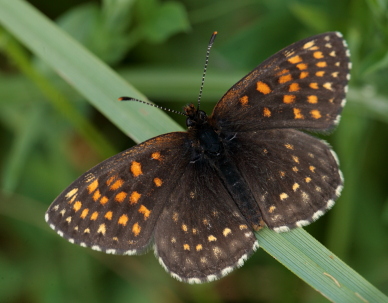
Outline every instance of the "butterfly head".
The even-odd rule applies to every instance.
[[[197,127],[197,128],[203,125],[208,123],[208,119],[207,115],[204,111],[200,110],[193,105],[195,104],[190,104],[184,107],[185,116],[186,115],[187,116],[186,123],[187,127],[190,128]]]

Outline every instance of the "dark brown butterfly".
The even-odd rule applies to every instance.
[[[191,105],[185,107],[188,131],[164,134],[133,147],[99,164],[81,176],[56,198],[46,213],[46,222],[61,236],[73,243],[108,253],[127,255],[141,254],[153,245],[157,257],[164,268],[178,280],[193,283],[200,283],[220,278],[240,266],[259,247],[254,232],[265,226],[279,232],[306,225],[317,219],[333,206],[342,189],[343,181],[336,155],[326,143],[296,129],[326,132],[338,124],[345,99],[350,68],[349,53],[340,33],[329,32],[294,43],[267,59],[230,89],[217,104],[210,116]]]

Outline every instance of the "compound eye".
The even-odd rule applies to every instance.
[[[189,127],[193,127],[195,125],[195,121],[194,121],[189,117],[187,117],[186,122],[186,126]]]
[[[204,111],[200,110],[199,113],[199,119],[201,120],[205,120],[207,117],[206,113]]]

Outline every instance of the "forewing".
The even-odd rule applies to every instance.
[[[260,208],[263,219],[270,228],[279,232],[287,231],[291,228],[307,225],[321,216],[334,205],[334,201],[338,198],[343,186],[342,175],[338,167],[338,161],[335,154],[326,143],[300,131],[287,129],[280,129],[238,134],[232,142],[229,152],[249,186]]]
[[[46,221],[58,234],[73,243],[110,253],[123,254],[135,254],[142,253],[151,243],[155,225],[170,194],[174,189],[183,172],[183,167],[188,164],[189,158],[185,157],[188,147],[187,133],[175,132],[156,137],[116,155],[99,164],[81,176],[59,195],[49,208],[46,214]]]
[[[160,262],[167,271],[178,280],[193,283],[200,283],[214,280],[226,275],[235,268],[243,265],[244,261],[251,255],[258,246],[254,234],[215,172],[208,164],[199,161],[188,166],[180,179],[176,189],[171,195],[169,202],[164,208],[156,227],[155,234],[155,252]]]
[[[346,44],[339,32],[329,32],[302,40],[291,45],[280,51],[262,63],[230,89],[217,104],[213,112],[212,117],[220,129],[225,132],[244,131],[251,131],[260,129],[287,128],[312,129],[318,131],[328,130],[339,122],[340,114],[345,103],[345,97],[350,70],[349,55]]]

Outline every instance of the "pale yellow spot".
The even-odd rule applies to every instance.
[[[132,233],[136,236],[138,236],[140,234],[141,228],[137,222],[132,226]]]
[[[110,190],[116,190],[121,187],[124,183],[125,182],[121,179],[116,180],[110,187]]]
[[[327,66],[327,63],[325,61],[321,61],[317,63],[316,62],[316,66],[322,68]]]
[[[93,213],[90,218],[90,220],[94,220],[95,221],[98,217],[98,212],[97,211],[93,212]]]
[[[73,208],[75,212],[76,212],[81,209],[82,205],[83,204],[79,201],[76,201],[74,204]]]
[[[108,211],[105,215],[104,217],[109,220],[111,220],[113,215],[113,212],[112,211]]]
[[[155,185],[158,187],[160,187],[163,183],[163,181],[159,178],[154,178],[154,180],[153,180]]]
[[[288,82],[292,80],[293,80],[292,75],[290,74],[286,74],[288,75],[284,75],[280,77],[279,77],[278,81],[280,84]]]
[[[332,83],[328,82],[327,82],[323,84],[323,87],[329,90],[332,90]]]
[[[339,67],[340,66],[340,62],[336,62],[335,65],[335,66]]]
[[[183,224],[182,225],[181,227],[184,232],[187,232],[188,230],[188,229],[187,225]]]
[[[151,211],[148,209],[143,205],[142,204],[138,210],[138,212],[144,215],[144,220],[147,220],[149,218]]]
[[[73,195],[75,196],[72,196],[68,203],[71,204],[72,204],[77,197],[77,194]]]
[[[313,46],[315,42],[316,41],[310,41],[306,43],[305,43],[303,47],[303,49],[307,49]]]
[[[295,191],[300,187],[298,183],[294,183],[292,189],[293,187],[294,192]]]
[[[95,180],[89,185],[88,185],[87,189],[88,189],[89,194],[93,192],[98,186],[99,184],[98,185],[98,181],[97,179]]]
[[[151,158],[157,160],[161,160],[161,154],[158,152],[154,152],[153,154],[152,152]]]
[[[282,201],[288,198],[289,196],[285,193],[281,193],[280,196],[280,198]]]
[[[332,45],[330,43],[326,43],[325,46],[325,47],[330,48],[332,48]]]
[[[304,119],[304,117],[302,113],[301,115],[301,110],[297,108],[293,108],[294,118],[297,119]]]
[[[208,237],[208,241],[211,242],[218,240],[217,239],[215,236],[211,235]]]
[[[303,79],[309,76],[309,73],[306,71],[302,72],[301,71],[299,78],[302,79]]]
[[[293,64],[294,64],[298,63],[302,61],[302,58],[301,57],[297,55],[298,56],[294,56],[288,59],[289,62]]]
[[[325,73],[325,71],[319,71],[314,74],[318,77],[323,77]]]
[[[131,194],[130,199],[129,197],[130,203],[131,204],[136,204],[139,200],[141,196],[142,195],[137,192],[138,191],[133,191]]]
[[[263,116],[266,117],[270,117],[271,116],[271,112],[268,108],[264,107],[263,112]]]
[[[183,246],[184,250],[186,250],[190,251],[190,247],[189,244],[184,244]]]
[[[90,233],[90,229],[88,228],[87,227],[84,231],[84,233]]]
[[[310,88],[314,89],[318,89],[319,87],[318,88],[318,83],[310,83],[309,87],[310,85]]]
[[[293,150],[294,148],[294,146],[288,143],[287,142],[284,146],[288,149]]]
[[[119,193],[114,197],[116,198],[114,198],[116,202],[122,203],[126,197],[127,195],[127,193],[123,191]]]
[[[193,228],[192,231],[193,234],[197,234],[197,229],[195,228]]]
[[[292,166],[292,170],[295,172],[298,172],[298,168],[295,166],[293,168]]]
[[[88,214],[89,210],[88,208],[87,208],[83,210],[80,216],[82,219],[85,219]]]
[[[207,264],[207,259],[205,257],[201,257],[200,260],[200,262],[205,264],[206,262]]]
[[[66,194],[65,197],[68,198],[72,197],[73,196],[78,192],[78,188],[75,188],[73,189]]]
[[[105,204],[110,200],[105,196],[103,196],[100,200],[100,204],[104,205]]]
[[[283,98],[283,102],[287,104],[293,103],[295,100],[296,96],[294,95],[284,95]]]
[[[223,234],[226,238],[227,235],[231,233],[231,229],[227,228],[226,227],[223,231]]]
[[[324,58],[323,53],[319,51],[317,51],[313,53],[314,58],[316,59],[320,59]]]
[[[242,223],[239,227],[240,230],[244,230],[248,228],[247,225],[243,224]]]
[[[316,104],[318,101],[318,99],[316,95],[309,95],[307,98],[307,102],[312,104]]]
[[[118,241],[118,237],[113,237],[112,240],[116,241],[117,243]]]
[[[331,77],[336,77],[334,78],[338,77],[339,72],[334,72],[330,74],[333,76]]]
[[[94,201],[97,201],[101,196],[100,191],[97,189],[94,193],[92,198],[93,198]]]
[[[309,166],[309,170],[313,172],[314,173],[315,173],[315,169],[317,169],[313,166]]]
[[[281,171],[279,172],[281,177],[283,177],[287,174],[283,171]]]
[[[311,110],[310,112],[311,116],[315,119],[318,119],[322,117],[320,111],[318,110]]]
[[[296,67],[300,70],[304,70],[308,68],[307,64],[303,63],[299,63],[301,64],[297,64]]]
[[[207,219],[203,219],[203,221],[202,221],[204,225],[208,225],[209,223]]]
[[[134,177],[138,177],[140,175],[144,173],[142,173],[141,164],[139,162],[133,161],[131,165],[131,168],[130,169]]]
[[[118,220],[118,224],[125,226],[126,226],[127,223],[129,219],[127,215],[125,214],[123,214],[123,216],[122,214]]]
[[[71,222],[72,217],[70,216],[66,218],[65,221],[69,223]]]
[[[330,56],[335,57],[336,55],[336,53],[337,52],[333,51],[329,53]]]
[[[258,91],[264,94],[268,94],[272,91],[268,85],[269,84],[263,83],[265,82],[258,81],[257,84],[256,88],[257,90]]]
[[[106,227],[104,223],[102,224],[100,224],[98,229],[97,232],[97,233],[101,233],[101,234],[105,235],[106,231]]]
[[[249,100],[248,101],[248,96],[244,95],[246,96],[241,97],[239,100],[239,101],[241,104],[241,105],[245,106],[247,105]]]
[[[172,218],[174,222],[177,222],[178,220],[178,213],[176,212],[174,212]]]
[[[273,213],[275,210],[276,208],[273,204],[269,209],[269,213]]]
[[[204,247],[200,244],[199,243],[196,247],[196,251],[201,251],[203,248]]]
[[[171,238],[171,243],[176,243],[176,238],[174,237]]]
[[[297,163],[299,163],[299,158],[296,156],[292,156],[293,160]]]
[[[305,180],[306,183],[309,183],[312,179],[310,177],[306,177]]]

